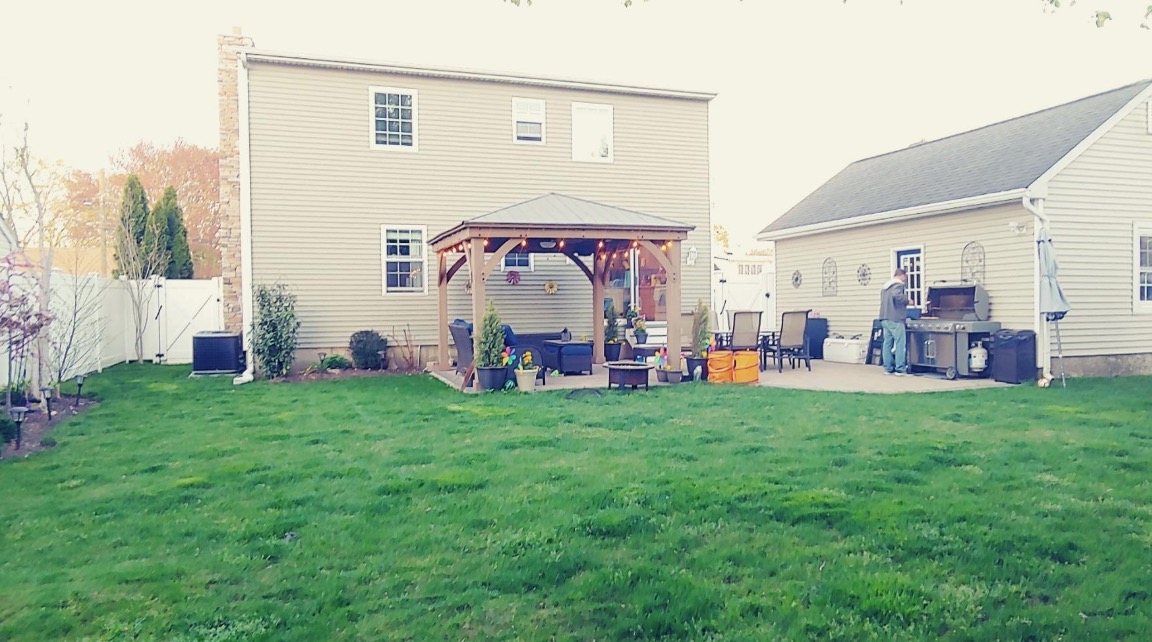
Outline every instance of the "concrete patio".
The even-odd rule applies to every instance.
[[[759,374],[759,385],[766,387],[842,392],[886,394],[940,392],[1011,386],[985,378],[962,378],[950,381],[944,378],[942,374],[920,373],[902,377],[885,374],[879,366],[848,364],[813,360],[811,373],[803,366],[791,370],[786,364],[782,374],[772,368]],[[607,370],[598,364],[591,375],[548,376],[546,385],[542,386],[537,381],[537,389],[543,391],[567,390],[582,388],[594,388],[607,389]],[[460,389],[461,377],[449,371],[431,373],[437,378],[456,389]],[[650,373],[651,387],[670,385],[657,382],[655,373]],[[466,392],[474,392],[470,387]]]

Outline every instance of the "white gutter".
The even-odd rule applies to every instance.
[[[1051,341],[1049,325],[1040,311],[1041,266],[1039,260],[1038,244],[1041,230],[1049,226],[1049,219],[1043,210],[1045,199],[1041,196],[1033,196],[1030,191],[1022,197],[1022,206],[1036,218],[1036,225],[1034,225],[1033,252],[1033,268],[1034,272],[1033,295],[1034,318],[1036,326],[1037,338],[1037,367],[1041,369],[1043,377],[1051,379]]]
[[[241,329],[246,357],[246,370],[232,381],[235,386],[251,382],[254,378],[254,358],[252,352],[250,332],[253,320],[253,294],[251,195],[249,90],[248,68],[246,54],[241,52],[238,57],[239,136],[238,140],[240,180],[239,190],[240,206],[242,316],[243,329]]]
[[[934,203],[851,218],[820,223],[764,233],[757,236],[758,241],[775,241],[803,236],[833,230],[844,230],[890,222],[920,218],[961,211],[974,208],[1014,202],[1026,194],[1026,189],[1016,189],[1003,192]]]

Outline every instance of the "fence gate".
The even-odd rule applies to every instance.
[[[199,280],[178,280],[158,279],[151,301],[144,341],[145,356],[158,363],[182,364],[192,362],[192,335],[202,331],[218,330],[223,329],[222,282],[220,278]]]

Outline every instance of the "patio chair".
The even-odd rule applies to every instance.
[[[762,311],[733,311],[731,319],[732,333],[727,348],[731,350],[758,350],[760,346],[760,331],[762,319]]]
[[[798,361],[803,359],[808,370],[811,371],[811,357],[808,342],[807,330],[808,316],[811,310],[784,312],[781,317],[780,331],[773,337],[766,337],[760,344],[761,358],[761,368],[766,369],[768,359],[773,359],[777,362],[778,372],[783,372],[783,360],[787,358],[792,368],[796,367]]]
[[[447,326],[457,350],[457,356],[455,370],[455,374],[463,376],[468,376],[471,367],[474,359],[473,343],[469,326],[464,323],[451,323]],[[466,378],[464,385],[466,388],[469,382]]]
[[[710,310],[709,315],[709,329],[715,340],[718,348],[728,349],[731,337],[730,326],[728,331],[721,330],[719,322],[719,313],[715,310]]]

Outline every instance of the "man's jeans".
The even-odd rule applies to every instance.
[[[882,320],[883,340],[882,361],[885,371],[890,373],[895,372],[907,373],[908,369],[906,345],[906,335],[905,324],[901,322]]]

